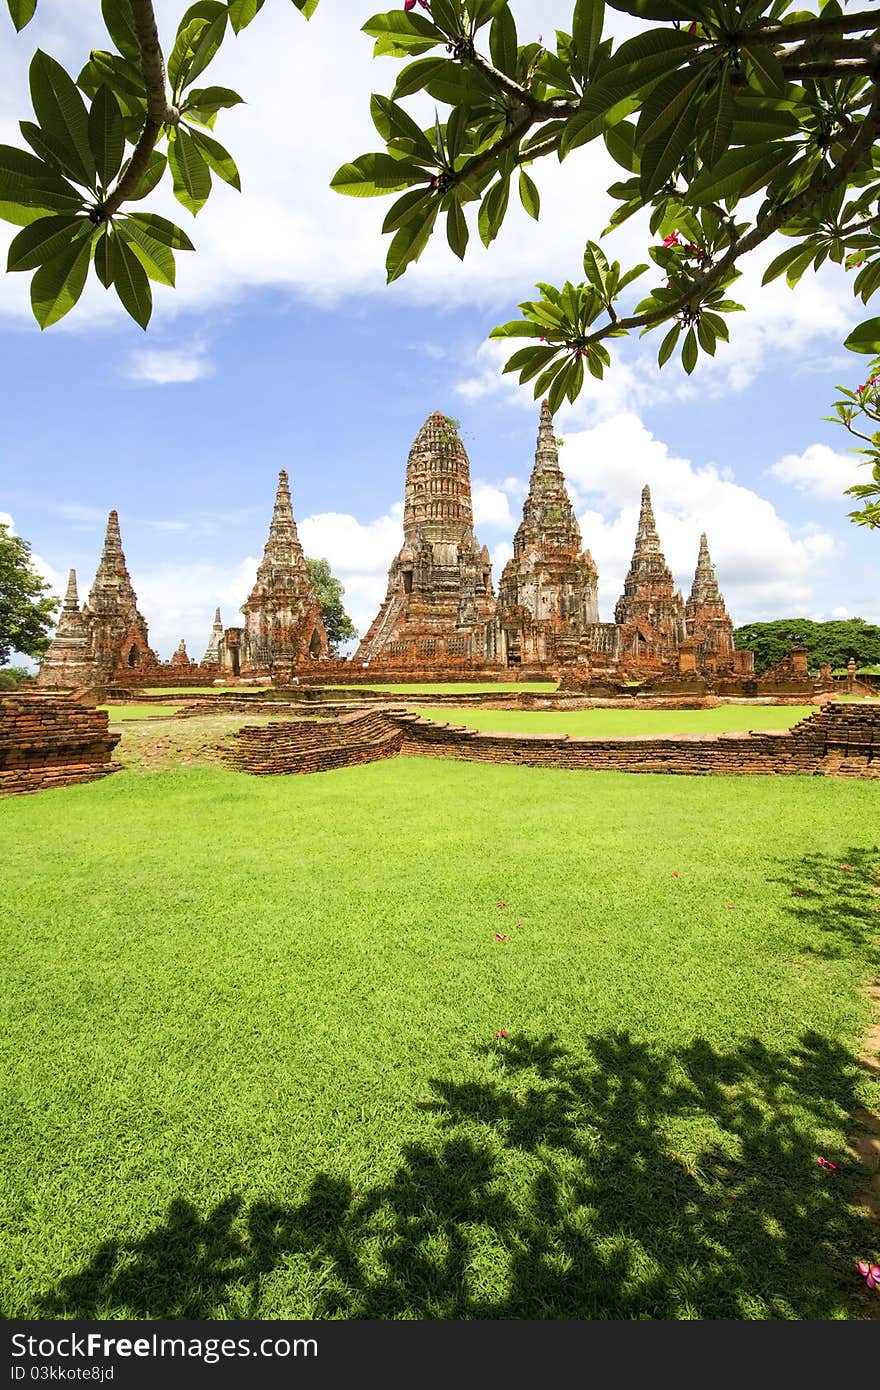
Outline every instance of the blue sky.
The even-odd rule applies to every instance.
[[[604,187],[615,175],[598,147],[579,151],[565,166],[534,169],[545,199],[540,224],[515,214],[489,253],[476,242],[463,267],[440,240],[394,288],[384,287],[383,201],[339,199],[326,185],[341,160],[378,145],[366,110],[370,90],[390,91],[394,64],[373,62],[359,26],[375,6],[354,0],[327,0],[308,27],[290,6],[270,6],[239,40],[227,42],[210,78],[238,88],[250,101],[217,127],[239,160],[245,192],[219,189],[195,221],[167,195],[154,205],[186,227],[199,250],[179,259],[177,291],[157,290],[154,320],[145,336],[97,286],[67,323],[42,335],[28,316],[26,275],[0,281],[0,354],[4,397],[0,505],[56,584],[75,566],[84,598],[97,564],[107,510],[118,509],[129,568],[157,651],[166,658],[184,636],[191,654],[200,655],[218,602],[228,623],[248,593],[265,538],[279,468],[287,468],[305,551],[327,556],[346,584],[348,605],[363,632],[384,593],[387,569],[399,544],[405,455],[425,416],[436,408],[459,418],[471,462],[478,533],[497,561],[496,580],[517,523],[534,448],[538,412],[530,392],[500,375],[503,347],[485,341],[492,325],[513,316],[536,279],[577,278],[584,240],[608,222]],[[846,278],[837,269],[791,291],[758,288],[770,251],[739,283],[750,312],[732,321],[733,346],[687,379],[675,363],[658,373],[654,338],[624,344],[608,378],[558,418],[562,456],[585,538],[598,563],[603,617],[610,617],[630,555],[642,482],[651,482],[664,550],[682,586],[690,584],[700,530],[706,529],[730,611],[737,622],[794,615],[880,617],[880,549],[876,535],[850,525],[842,488],[859,476],[844,433],[823,422],[837,382],[858,383],[864,362],[839,346],[857,315]],[[19,36],[0,25],[0,140],[17,144],[15,120],[29,114],[23,72],[37,43],[76,70],[89,47],[102,43],[97,0],[41,0],[38,23]],[[566,5],[517,0],[522,38],[565,21]],[[646,258],[647,230],[631,225],[606,244],[626,265]],[[317,143],[295,113],[321,103],[327,127]],[[183,7],[168,0],[158,8],[165,35]],[[288,116],[272,92],[298,89]],[[326,99],[334,73],[343,76],[330,107]]]

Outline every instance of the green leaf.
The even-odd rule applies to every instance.
[[[153,149],[150,156],[142,178],[135,191],[128,194],[127,202],[141,200],[149,195],[162,179],[168,162],[165,154]]]
[[[769,48],[756,45],[751,47],[744,43],[742,50],[746,60],[746,71],[750,76],[754,76],[759,90],[768,96],[779,96],[785,93],[787,84],[781,62]]]
[[[687,374],[691,374],[697,362],[699,350],[693,326],[688,331],[682,349],[681,358],[684,369]]]
[[[510,76],[517,77],[518,39],[515,18],[506,4],[494,18],[490,31],[490,56],[495,67]]]
[[[699,114],[695,102],[689,102],[681,108],[670,125],[665,128],[660,136],[642,149],[639,178],[641,195],[645,200],[659,190],[673,174],[679,164],[693,137]]]
[[[114,286],[121,302],[129,315],[145,330],[152,314],[152,295],[147,275],[140,261],[132,249],[121,237],[116,237],[115,242]]]
[[[31,63],[29,73],[32,104],[39,123],[48,135],[62,142],[79,173],[81,182],[91,189],[95,186],[95,163],[88,137],[88,115],[81,95],[73,81],[61,65],[38,48]]]
[[[427,187],[423,185],[406,193],[392,205],[385,217],[382,227],[383,234],[398,230],[402,225],[427,207],[427,202],[431,200],[433,196]]]
[[[237,34],[250,24],[263,5],[264,0],[229,0],[228,8],[230,21],[233,31]]]
[[[535,338],[543,335],[539,333],[539,326],[532,322],[524,320],[516,320],[497,326],[491,330],[489,337],[498,339],[512,337],[526,337]]]
[[[449,208],[447,219],[447,238],[450,248],[463,261],[469,238],[469,230],[465,216],[460,204],[457,200],[453,200]]]
[[[116,98],[108,86],[102,84],[93,101],[89,115],[88,130],[89,141],[101,186],[107,189],[122,164],[125,146],[122,117]]]
[[[630,173],[637,174],[639,170],[639,157],[635,149],[635,126],[626,121],[620,121],[607,129],[604,133],[604,140],[607,148],[613,159]]]
[[[91,248],[90,239],[72,244],[61,254],[38,268],[31,282],[31,301],[33,313],[42,330],[61,320],[74,306],[81,295],[85,284],[91,259]]]
[[[43,160],[23,150],[3,145],[0,149],[0,200],[23,207],[72,212],[83,205],[83,195]]]
[[[390,244],[386,259],[387,282],[391,283],[402,275],[410,263],[417,261],[428,242],[439,210],[439,201],[434,198],[426,201],[426,207],[422,212],[411,218],[397,231]]]
[[[9,10],[16,31],[20,32],[30,20],[35,12],[37,0],[7,0]]]
[[[687,19],[700,22],[706,19],[706,0],[608,0],[609,5],[616,10],[644,19],[675,20]]]
[[[509,178],[503,178],[491,185],[481,204],[478,216],[478,229],[484,245],[488,247],[497,236],[508,208],[510,187]]]
[[[111,224],[106,224],[102,231],[95,245],[94,260],[95,272],[101,284],[108,290],[113,281],[115,259],[114,234]]]
[[[314,14],[318,8],[319,0],[293,0],[294,5],[303,15],[306,19],[310,19]]]
[[[524,384],[548,366],[551,360],[558,357],[562,347],[546,345],[548,346],[535,346],[521,349],[514,353],[502,369],[504,373],[515,371],[520,372],[520,384]]]
[[[853,331],[845,341],[845,345],[849,350],[863,354],[877,355],[880,351],[880,318],[873,318],[862,323]]]
[[[669,126],[678,124],[682,114],[690,112],[695,97],[707,79],[709,73],[704,69],[694,72],[690,69],[673,72],[654,87],[642,106],[635,137],[637,146],[644,147],[659,139]]]
[[[700,116],[700,152],[705,168],[712,168],[726,151],[730,143],[733,123],[733,98],[727,76],[726,68],[723,68],[718,82],[701,109]]]
[[[791,264],[799,259],[804,253],[803,245],[799,244],[788,248],[774,258],[766,270],[762,280],[762,286],[768,284],[784,272]]]
[[[241,187],[239,172],[231,155],[217,141],[200,130],[188,127],[189,133],[206,164],[224,181],[240,191]]]
[[[738,199],[749,195],[767,184],[772,177],[789,162],[795,152],[790,145],[772,144],[766,147],[758,145],[729,149],[711,170],[703,171],[690,186],[687,200],[698,205],[714,203],[726,199]]]
[[[195,45],[192,58],[187,67],[182,87],[188,87],[213,59],[225,36],[228,13],[225,6],[218,1],[218,12],[215,18],[211,20]]]
[[[78,86],[89,96],[93,98],[102,82],[106,82],[116,96],[124,112],[143,114],[146,109],[146,90],[142,74],[133,62],[117,54],[93,49],[88,63],[84,66],[77,79]]]
[[[227,109],[239,104],[243,104],[243,98],[238,94],[230,89],[218,86],[211,86],[206,88],[195,88],[191,89],[181,109],[182,113],[198,111],[200,116],[208,116],[214,114],[221,109]]]
[[[73,243],[92,233],[95,228],[87,217],[50,216],[39,219],[27,226],[14,237],[9,247],[6,270],[10,272],[31,270],[60,255]]]
[[[524,169],[521,169],[519,179],[519,193],[522,204],[527,213],[537,221],[540,215],[540,193],[534,182]]]
[[[714,356],[716,349],[716,335],[711,324],[705,315],[701,315],[697,323],[697,333],[699,344],[709,355]]]
[[[170,248],[156,241],[135,223],[131,223],[128,219],[119,219],[115,224],[116,231],[139,260],[148,277],[153,280],[174,287],[176,269],[173,253]]]
[[[158,214],[136,212],[127,214],[127,220],[139,228],[154,241],[177,251],[194,251],[194,246],[182,229]]]
[[[401,57],[425,52],[439,43],[445,43],[446,37],[442,30],[418,13],[394,10],[371,17],[362,27],[363,32],[376,39],[373,56],[386,56]]]
[[[178,126],[168,142],[168,160],[173,179],[173,190],[176,198],[195,215],[206,202],[211,190],[211,173],[189,132]]]
[[[669,330],[662,341],[658,355],[658,365],[661,369],[672,355],[677,345],[681,331],[681,325],[676,323]]]
[[[425,179],[425,169],[410,160],[399,160],[382,152],[364,154],[356,160],[342,165],[333,178],[330,185],[337,193],[358,197],[380,196],[410,187],[413,183]]]
[[[686,56],[695,50],[695,40],[686,33],[673,29],[651,29],[625,41],[614,53],[609,65],[611,69],[631,68],[646,76],[659,74],[669,66],[676,68],[686,61]]]
[[[599,247],[594,243],[588,241],[585,248],[584,257],[584,270],[588,281],[598,292],[600,296],[604,298],[607,292],[607,279],[609,268],[607,259]]]
[[[568,393],[569,383],[572,377],[577,363],[572,360],[567,360],[561,366],[550,386],[548,394],[548,402],[551,413],[555,415],[561,406],[565,397]],[[581,380],[584,373],[581,368]]]
[[[603,0],[578,0],[575,5],[572,26],[572,34],[579,62],[581,77],[586,77],[590,70],[594,54],[601,40],[604,21],[605,4]]]
[[[101,7],[105,25],[120,54],[139,63],[140,53],[131,8],[130,0],[102,0]]]
[[[439,167],[439,159],[436,150],[420,127],[399,104],[384,96],[373,94],[370,100],[371,115],[375,126],[384,140],[398,139],[409,141],[412,147],[411,153],[422,158],[435,167]]]

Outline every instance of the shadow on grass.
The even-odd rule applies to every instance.
[[[205,1214],[181,1196],[147,1235],[105,1241],[84,1268],[63,1278],[27,1312],[30,1317],[133,1318],[290,1317],[343,1318],[825,1318],[871,1316],[871,1300],[853,1271],[856,1256],[878,1253],[876,1229],[847,1203],[864,1179],[845,1152],[845,1137],[858,1102],[859,1062],[837,1042],[807,1031],[790,1052],[773,1051],[754,1038],[724,1053],[702,1038],[667,1050],[618,1032],[583,1037],[575,1052],[552,1037],[515,1036],[480,1051],[487,1080],[432,1079],[433,1140],[405,1146],[389,1179],[356,1191],[343,1177],[321,1172],[300,1202],[249,1201],[234,1193]],[[878,933],[873,856],[853,849],[845,861],[811,856],[779,879],[792,888],[791,912],[809,928],[812,948],[825,956],[865,952]],[[818,1135],[841,1170],[832,1175],[816,1166]]]
[[[846,1204],[853,1178],[840,1151],[841,1173],[830,1175],[816,1166],[815,1127],[842,1129],[854,1106],[855,1063],[841,1047],[809,1033],[790,1056],[771,1052],[756,1041],[723,1055],[701,1039],[684,1049],[660,1052],[621,1034],[589,1038],[577,1057],[548,1037],[512,1039],[494,1054],[495,1076],[484,1084],[437,1080],[430,1106],[442,1127],[436,1143],[407,1145],[390,1180],[358,1193],[341,1178],[321,1173],[300,1204],[249,1203],[234,1194],[206,1214],[178,1198],[156,1228],[137,1240],[108,1240],[89,1263],[42,1298],[31,1316],[178,1318],[249,1316],[484,1318],[821,1318],[860,1315],[853,1257],[872,1248],[869,1230]],[[680,1136],[696,1125],[692,1154]]]
[[[880,938],[880,850],[875,849],[851,848],[839,858],[818,854],[805,856],[794,868],[794,873],[787,865],[785,874],[774,881],[790,885],[792,894],[790,910],[799,923],[808,930],[810,939],[804,951],[829,959],[840,958],[855,951],[861,954],[866,946],[877,946]],[[880,959],[875,949],[874,962]]]

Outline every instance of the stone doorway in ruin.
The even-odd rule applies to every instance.
[[[133,668],[139,666],[140,656],[140,652],[136,645],[133,645],[129,651],[127,661],[128,668]]]
[[[321,649],[321,643],[320,636],[316,628],[312,635],[309,646],[309,653],[312,658],[316,658],[320,655]]]

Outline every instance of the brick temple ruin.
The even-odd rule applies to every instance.
[[[599,620],[597,569],[582,537],[560,465],[551,412],[546,401],[542,404],[535,458],[512,557],[503,570],[497,599],[493,592],[489,555],[474,534],[468,456],[452,422],[437,412],[429,417],[412,446],[406,468],[404,546],[390,567],[386,598],[353,660],[359,667],[402,679],[460,672],[489,675],[502,671],[564,677],[571,688],[642,680],[689,685],[726,680],[735,684],[754,679],[752,653],[735,650],[733,626],[719,588],[705,535],[701,539],[694,583],[687,602],[677,590],[661,549],[648,488],[644,488],[632,562],[611,624]]]
[[[123,554],[116,512],[110,514],[102,557],[87,604],[79,608],[73,571],[57,631],[38,678],[41,687],[73,689],[247,680],[280,686],[303,679],[324,683],[428,679],[558,679],[565,693],[620,697],[637,683],[647,695],[810,696],[818,689],[807,670],[806,652],[793,651],[778,667],[755,677],[752,652],[738,651],[705,536],[701,536],[695,574],[688,599],[678,592],[661,548],[649,487],[644,488],[631,563],[611,622],[599,621],[597,569],[582,537],[563,474],[549,406],[543,402],[534,463],[511,558],[504,567],[496,597],[489,553],[474,531],[469,459],[454,421],[435,411],[414,439],[406,464],[402,547],[390,566],[385,600],[351,661],[333,656],[297,530],[287,473],[280,472],[268,539],[240,625],[224,628],[218,608],[203,658],[191,660],[182,641],[170,662],[160,663],[151,648]],[[834,685],[829,671],[823,689]]]
[[[146,621],[140,613],[122,547],[118,515],[114,509],[109,515],[101,558],[87,602],[80,609],[75,570],[70,571],[66,594],[54,639],[43,661],[37,680],[39,687],[75,689],[121,683],[133,677],[140,679],[158,671],[161,663],[150,647]]]

